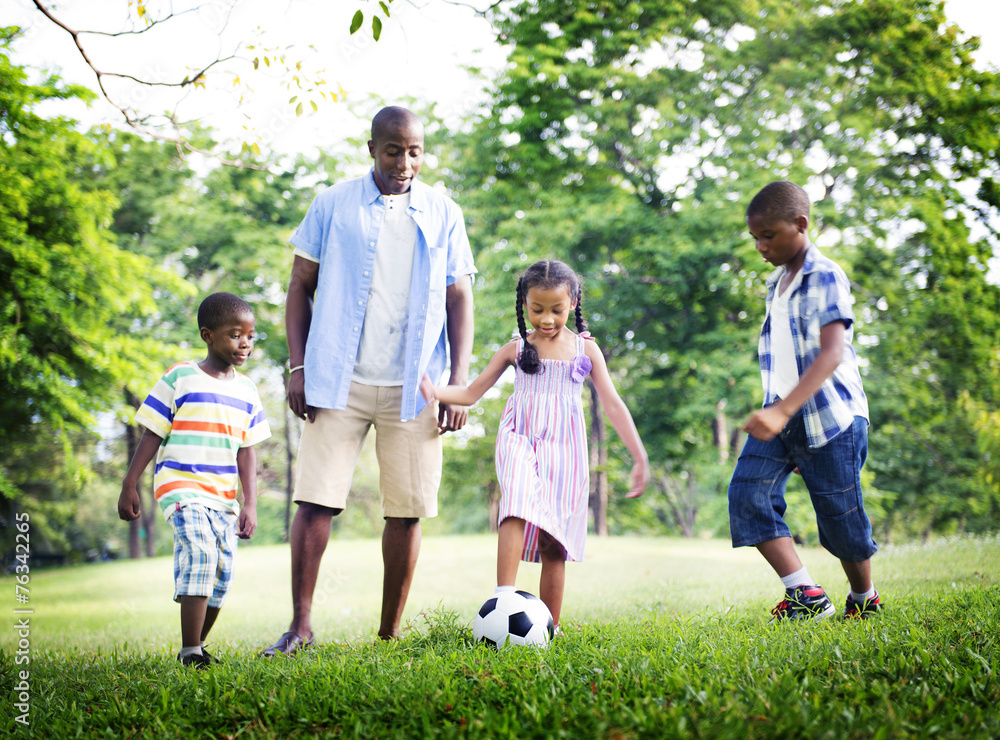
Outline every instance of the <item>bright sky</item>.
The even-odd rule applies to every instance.
[[[259,66],[264,74],[253,73],[247,62],[255,56],[275,57],[261,48],[285,47],[285,63],[302,62],[301,76],[306,80],[322,77],[334,91],[342,86],[347,102],[363,104],[375,93],[387,104],[406,98],[435,102],[436,113],[452,124],[484,100],[483,85],[462,68],[469,64],[496,71],[505,61],[488,23],[474,12],[472,4],[447,0],[395,0],[378,44],[372,38],[370,20],[378,5],[370,0],[174,0],[174,10],[197,6],[197,12],[184,14],[140,36],[109,38],[90,34],[80,37],[97,69],[127,72],[137,77],[179,80],[219,56],[228,56],[241,42],[245,46],[264,31],[256,50],[240,50],[241,61],[228,61],[210,70],[208,89],[190,93],[178,108],[180,119],[198,118],[235,140],[257,141],[281,151],[299,151],[328,144],[331,136],[363,135],[374,104],[361,111],[361,121],[351,115],[358,105],[336,105],[302,91],[284,88],[289,76],[276,64]],[[79,57],[70,35],[45,19],[30,0],[5,0],[0,11],[0,25],[24,25],[29,31],[16,47],[15,61],[31,66],[60,68],[63,79],[96,88],[94,75]],[[127,0],[63,0],[51,12],[73,29],[125,29]],[[178,99],[176,90],[162,91],[110,79],[114,97],[124,105],[136,102],[146,111],[162,111]],[[123,116],[102,100],[87,109],[78,108],[71,114],[88,125],[107,122],[118,127]],[[352,15],[359,7],[365,11],[366,24],[353,36],[348,32]],[[303,116],[297,118],[288,100],[296,93],[305,104]],[[158,0],[146,0],[152,16],[157,13]],[[244,94],[251,103],[237,107],[240,96]],[[309,104],[311,98],[320,105],[315,113]],[[242,84],[232,85],[238,75]]]
[[[195,67],[231,53],[240,43],[247,44],[264,28],[263,45],[289,47],[286,62],[303,61],[302,76],[323,76],[332,87],[343,86],[347,100],[362,107],[337,105],[320,100],[317,113],[306,101],[304,114],[297,118],[287,100],[294,94],[281,86],[282,75],[272,66],[264,76],[249,74],[247,63],[227,62],[210,73],[208,90],[192,92],[178,107],[179,119],[199,118],[234,140],[258,141],[281,152],[307,151],[349,136],[363,136],[374,104],[364,105],[373,92],[388,104],[407,97],[435,103],[436,113],[452,124],[486,99],[480,82],[462,68],[474,64],[489,74],[501,68],[505,60],[488,23],[473,11],[490,0],[396,0],[378,44],[371,39],[370,19],[378,4],[372,0],[173,0],[174,11],[195,6],[198,12],[185,14],[141,36],[109,38],[91,35],[81,37],[96,66],[105,71],[120,71],[147,78],[181,79]],[[4,0],[0,15],[0,25],[23,25],[28,31],[16,47],[15,61],[33,67],[59,68],[65,80],[94,87],[94,75],[82,62],[69,34],[45,19],[30,0]],[[995,0],[946,0],[949,19],[983,37],[980,61],[1000,66],[1000,3]],[[121,30],[127,18],[128,0],[60,0],[51,11],[73,29]],[[157,98],[157,89],[111,81],[115,97],[123,104],[135,102],[145,111],[161,111],[177,100],[176,92]],[[85,124],[109,123],[120,126],[121,114],[99,99],[88,110],[79,107],[70,113]],[[348,33],[351,17],[359,7],[366,11],[366,25],[353,36]],[[152,16],[170,3],[146,0]],[[253,93],[232,83],[236,75],[254,87]],[[253,103],[237,109],[238,99],[244,92]],[[244,60],[266,52],[241,50]]]

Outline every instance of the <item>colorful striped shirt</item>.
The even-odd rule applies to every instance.
[[[824,255],[810,243],[801,270],[801,283],[792,289],[788,304],[788,313],[798,372],[800,378],[820,353],[820,332],[822,327],[835,321],[842,321],[846,327],[843,358],[834,372],[802,409],[810,448],[819,448],[852,425],[856,416],[869,417],[867,399],[863,390],[857,356],[852,344],[854,316],[849,282],[842,268]],[[774,387],[776,359],[772,351],[771,332],[771,309],[778,284],[786,269],[782,265],[767,278],[767,311],[759,339],[758,353],[765,396],[764,407],[778,400]]]
[[[237,490],[238,486],[237,452],[242,447],[248,447],[268,438],[271,434],[256,387],[252,380],[238,372],[233,380],[218,379],[207,374],[193,361],[176,363],[161,377],[136,413],[134,421],[164,439],[157,453],[154,474],[154,494],[165,516],[168,520],[179,505],[196,502],[209,508],[238,514]]]

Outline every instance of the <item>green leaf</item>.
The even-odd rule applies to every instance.
[[[380,37],[382,29],[382,23],[381,19],[376,16],[373,19],[372,27],[373,31],[373,37],[375,41],[378,41]]]
[[[382,9],[383,13],[389,18],[390,14],[389,8],[385,2],[380,2],[379,4]]]
[[[358,10],[355,14],[352,20],[350,28],[350,33],[353,35],[361,26],[363,22],[364,16],[362,11]]]

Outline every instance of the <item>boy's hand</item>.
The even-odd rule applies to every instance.
[[[128,521],[132,521],[138,519],[140,515],[140,499],[137,491],[134,485],[128,484],[123,484],[118,503],[118,513],[121,520]]]
[[[630,476],[630,490],[626,497],[631,498],[639,497],[644,491],[648,484],[650,475],[648,461],[641,461],[634,464]]]
[[[767,442],[771,440],[783,430],[790,417],[776,405],[772,405],[754,412],[739,428],[760,441]]]
[[[237,536],[242,539],[250,539],[255,532],[257,527],[257,516],[255,504],[242,506],[239,516]]]

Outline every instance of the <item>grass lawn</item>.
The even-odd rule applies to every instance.
[[[295,659],[262,660],[255,654],[286,629],[290,614],[288,546],[245,548],[239,553],[237,579],[211,637],[210,648],[224,662],[203,673],[182,669],[174,660],[180,641],[178,607],[172,603],[172,562],[167,558],[99,564],[31,572],[29,649],[20,653],[17,630],[0,633],[5,729],[27,736],[21,717],[39,737],[358,737],[582,738],[753,737],[1000,737],[1000,537],[946,539],[929,544],[883,548],[873,562],[877,584],[888,610],[868,622],[768,626],[769,610],[781,596],[780,585],[754,550],[734,550],[725,542],[646,538],[589,539],[587,562],[568,565],[562,636],[547,650],[493,650],[471,644],[471,617],[493,588],[495,536],[426,537],[407,609],[407,634],[390,645],[374,641],[382,586],[380,544],[377,540],[333,540],[324,559],[313,613],[319,646]],[[847,584],[836,560],[820,550],[801,551],[809,570],[841,607]],[[522,564],[518,586],[537,593],[538,566]],[[8,598],[10,623],[17,622],[13,577],[0,579]]]

